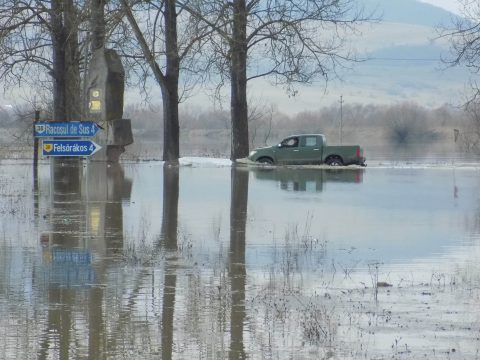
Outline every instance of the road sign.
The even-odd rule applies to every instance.
[[[83,122],[77,121],[73,122],[36,122],[34,126],[34,136],[43,138],[48,137],[91,137],[96,135],[100,128],[97,123],[90,121],[85,121]]]
[[[43,156],[91,156],[102,148],[94,142],[90,140],[44,140],[42,146],[43,153],[42,151]]]

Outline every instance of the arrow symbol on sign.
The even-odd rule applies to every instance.
[[[101,149],[101,146],[97,144],[93,141],[89,141],[91,142],[90,148],[94,147],[93,148],[93,151],[89,154],[91,155],[95,154],[97,152]]]

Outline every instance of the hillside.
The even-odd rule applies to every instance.
[[[360,0],[368,11],[376,11],[380,13],[384,22],[391,22],[425,26],[430,27],[436,27],[440,24],[447,24],[455,15],[441,8],[415,0]]]
[[[469,72],[461,68],[448,68],[441,60],[450,57],[448,40],[438,38],[438,26],[452,24],[455,15],[443,9],[415,0],[362,0],[360,6],[364,5],[366,10],[382,16],[381,21],[360,26],[360,34],[352,38],[350,45],[361,61],[345,68],[337,67],[339,79],[330,79],[325,89],[325,82],[320,80],[311,86],[301,86],[296,98],[288,98],[282,89],[270,86],[263,80],[256,81],[255,86],[250,87],[254,98],[270,103],[278,104],[281,110],[290,113],[338,103],[341,94],[345,102],[366,104],[371,103],[388,104],[406,101],[417,102],[424,106],[435,107],[444,104],[458,105],[464,102],[468,89]]]

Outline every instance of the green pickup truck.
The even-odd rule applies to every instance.
[[[331,146],[327,145],[325,136],[321,134],[304,134],[300,135],[293,135],[286,138],[277,145],[269,147],[258,148],[250,152],[248,159],[255,162],[270,164],[288,164],[292,165],[311,164],[327,164],[333,166],[339,166],[356,164],[357,165],[365,166],[365,158],[363,154],[363,150],[359,145],[345,146]]]

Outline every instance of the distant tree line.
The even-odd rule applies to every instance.
[[[326,81],[335,75],[336,66],[356,59],[345,46],[345,38],[352,34],[359,23],[370,20],[371,16],[365,16],[355,0],[291,0],[287,1],[265,0],[145,0],[5,0],[0,5],[0,82],[4,88],[29,88],[36,97],[30,101],[51,103],[52,119],[65,121],[87,118],[85,95],[85,80],[89,60],[94,50],[103,47],[114,48],[123,58],[129,86],[140,86],[147,101],[151,85],[160,86],[162,97],[164,160],[176,161],[179,155],[178,144],[180,122],[178,104],[198,82],[212,86],[214,95],[221,97],[223,85],[230,87],[231,160],[247,156],[249,149],[249,112],[247,94],[247,82],[260,77],[267,77],[290,93],[295,93],[295,83],[308,83],[319,77]]]
[[[345,141],[368,145],[374,139],[390,146],[408,147],[413,144],[455,143],[458,150],[468,153],[480,154],[480,111],[478,107],[469,106],[467,110],[446,105],[436,108],[426,108],[410,101],[393,105],[377,105],[345,104],[343,108],[343,133]],[[340,115],[338,104],[311,111],[289,114],[281,113],[274,104],[256,104],[253,100],[249,113],[250,148],[274,144],[282,138],[292,134],[308,132],[325,134],[331,144],[339,143]],[[195,152],[195,148],[185,149],[188,155],[229,155],[215,146],[215,142],[229,143],[231,134],[230,113],[226,110],[193,106],[180,107],[181,123],[181,136],[184,143],[194,143],[198,141],[211,144]],[[125,107],[125,115],[132,119],[132,125],[137,144],[163,144],[157,139],[162,139],[164,129],[162,125],[162,106],[140,104],[130,105]],[[0,108],[0,128],[6,130],[6,135],[0,138],[0,145],[13,140],[17,143],[22,139],[24,144],[31,143],[31,121],[33,116],[30,106],[26,105],[22,108]],[[43,120],[48,114],[42,113]],[[217,149],[209,153],[210,149]]]
[[[395,146],[406,146],[417,143],[432,143],[438,141],[457,141],[460,150],[480,153],[480,110],[476,113],[445,105],[437,108],[427,108],[411,102],[392,105],[376,105],[346,104],[343,109],[343,129],[346,140],[364,143],[369,141],[364,134],[376,134],[376,138]],[[303,112],[288,115],[279,111],[275,105],[270,104],[256,105],[253,101],[249,115],[251,147],[270,145],[290,134],[310,132],[326,134],[331,143],[339,143],[340,113],[337,104],[313,111]],[[211,133],[221,133],[228,136],[230,129],[229,113],[225,110],[197,107],[187,107],[182,110],[182,135],[195,134],[195,136],[205,136]],[[133,120],[134,128],[137,138],[150,141],[158,137],[162,130],[157,121],[158,110],[145,108],[141,106],[127,106],[126,112]],[[458,130],[458,137],[454,140],[454,130]]]

